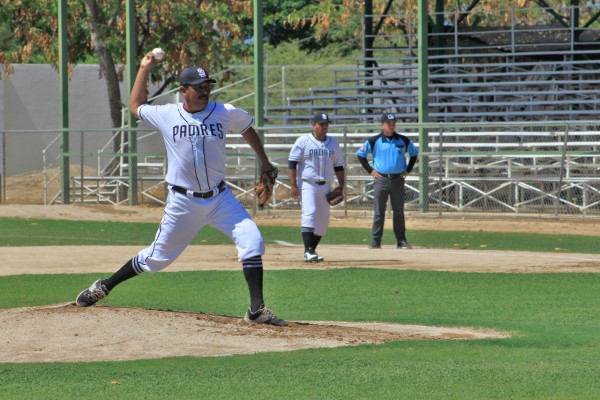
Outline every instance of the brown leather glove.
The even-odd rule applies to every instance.
[[[273,189],[276,179],[278,176],[279,171],[276,167],[268,171],[262,172],[260,180],[255,187],[254,192],[258,202],[258,208],[263,209],[265,205],[272,196],[273,194]]]
[[[326,195],[327,201],[331,206],[334,206],[340,203],[344,200],[344,196],[343,189],[340,185],[332,191]]]

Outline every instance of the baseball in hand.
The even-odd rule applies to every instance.
[[[160,48],[154,48],[152,51],[153,58],[158,61],[160,61],[164,58],[165,54],[165,52]]]

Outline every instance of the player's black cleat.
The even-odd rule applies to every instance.
[[[397,243],[397,249],[412,249],[412,246],[405,240],[401,240],[401,241]]]
[[[267,324],[277,326],[288,326],[287,322],[283,320],[278,317],[268,308],[264,306],[254,313],[249,307],[244,317],[244,321],[251,323],[262,324]]]
[[[374,241],[369,245],[369,249],[381,249],[381,244],[378,242]]]
[[[76,305],[80,307],[87,307],[92,306],[98,301],[103,299],[107,296],[109,292],[105,285],[102,284],[102,278],[93,283],[90,287],[82,291],[77,297],[76,301]]]

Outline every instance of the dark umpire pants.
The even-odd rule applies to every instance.
[[[390,176],[386,175],[374,181],[374,216],[372,229],[373,237],[373,241],[380,244],[383,234],[387,200],[390,198],[393,213],[393,228],[397,243],[402,240],[406,240],[405,218],[404,214],[405,180],[400,174]]]

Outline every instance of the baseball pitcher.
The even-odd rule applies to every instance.
[[[117,284],[143,273],[159,271],[169,266],[183,251],[204,226],[209,225],[226,234],[235,244],[250,294],[250,304],[243,319],[248,322],[284,326],[288,324],[266,307],[263,298],[263,265],[264,243],[258,227],[247,212],[228,189],[225,179],[226,136],[228,132],[240,132],[260,160],[265,172],[276,170],[269,161],[253,125],[254,118],[245,111],[228,104],[210,101],[211,84],[215,82],[204,69],[197,66],[188,67],[180,75],[180,93],[184,101],[180,103],[154,106],[147,104],[147,82],[151,69],[158,62],[150,51],[143,57],[130,97],[130,110],[135,117],[155,127],[162,135],[167,150],[168,170],[165,180],[168,184],[169,191],[163,217],[152,244],[138,253],[109,278],[98,280],[79,294],[76,300],[78,306],[87,307],[106,297]]]

